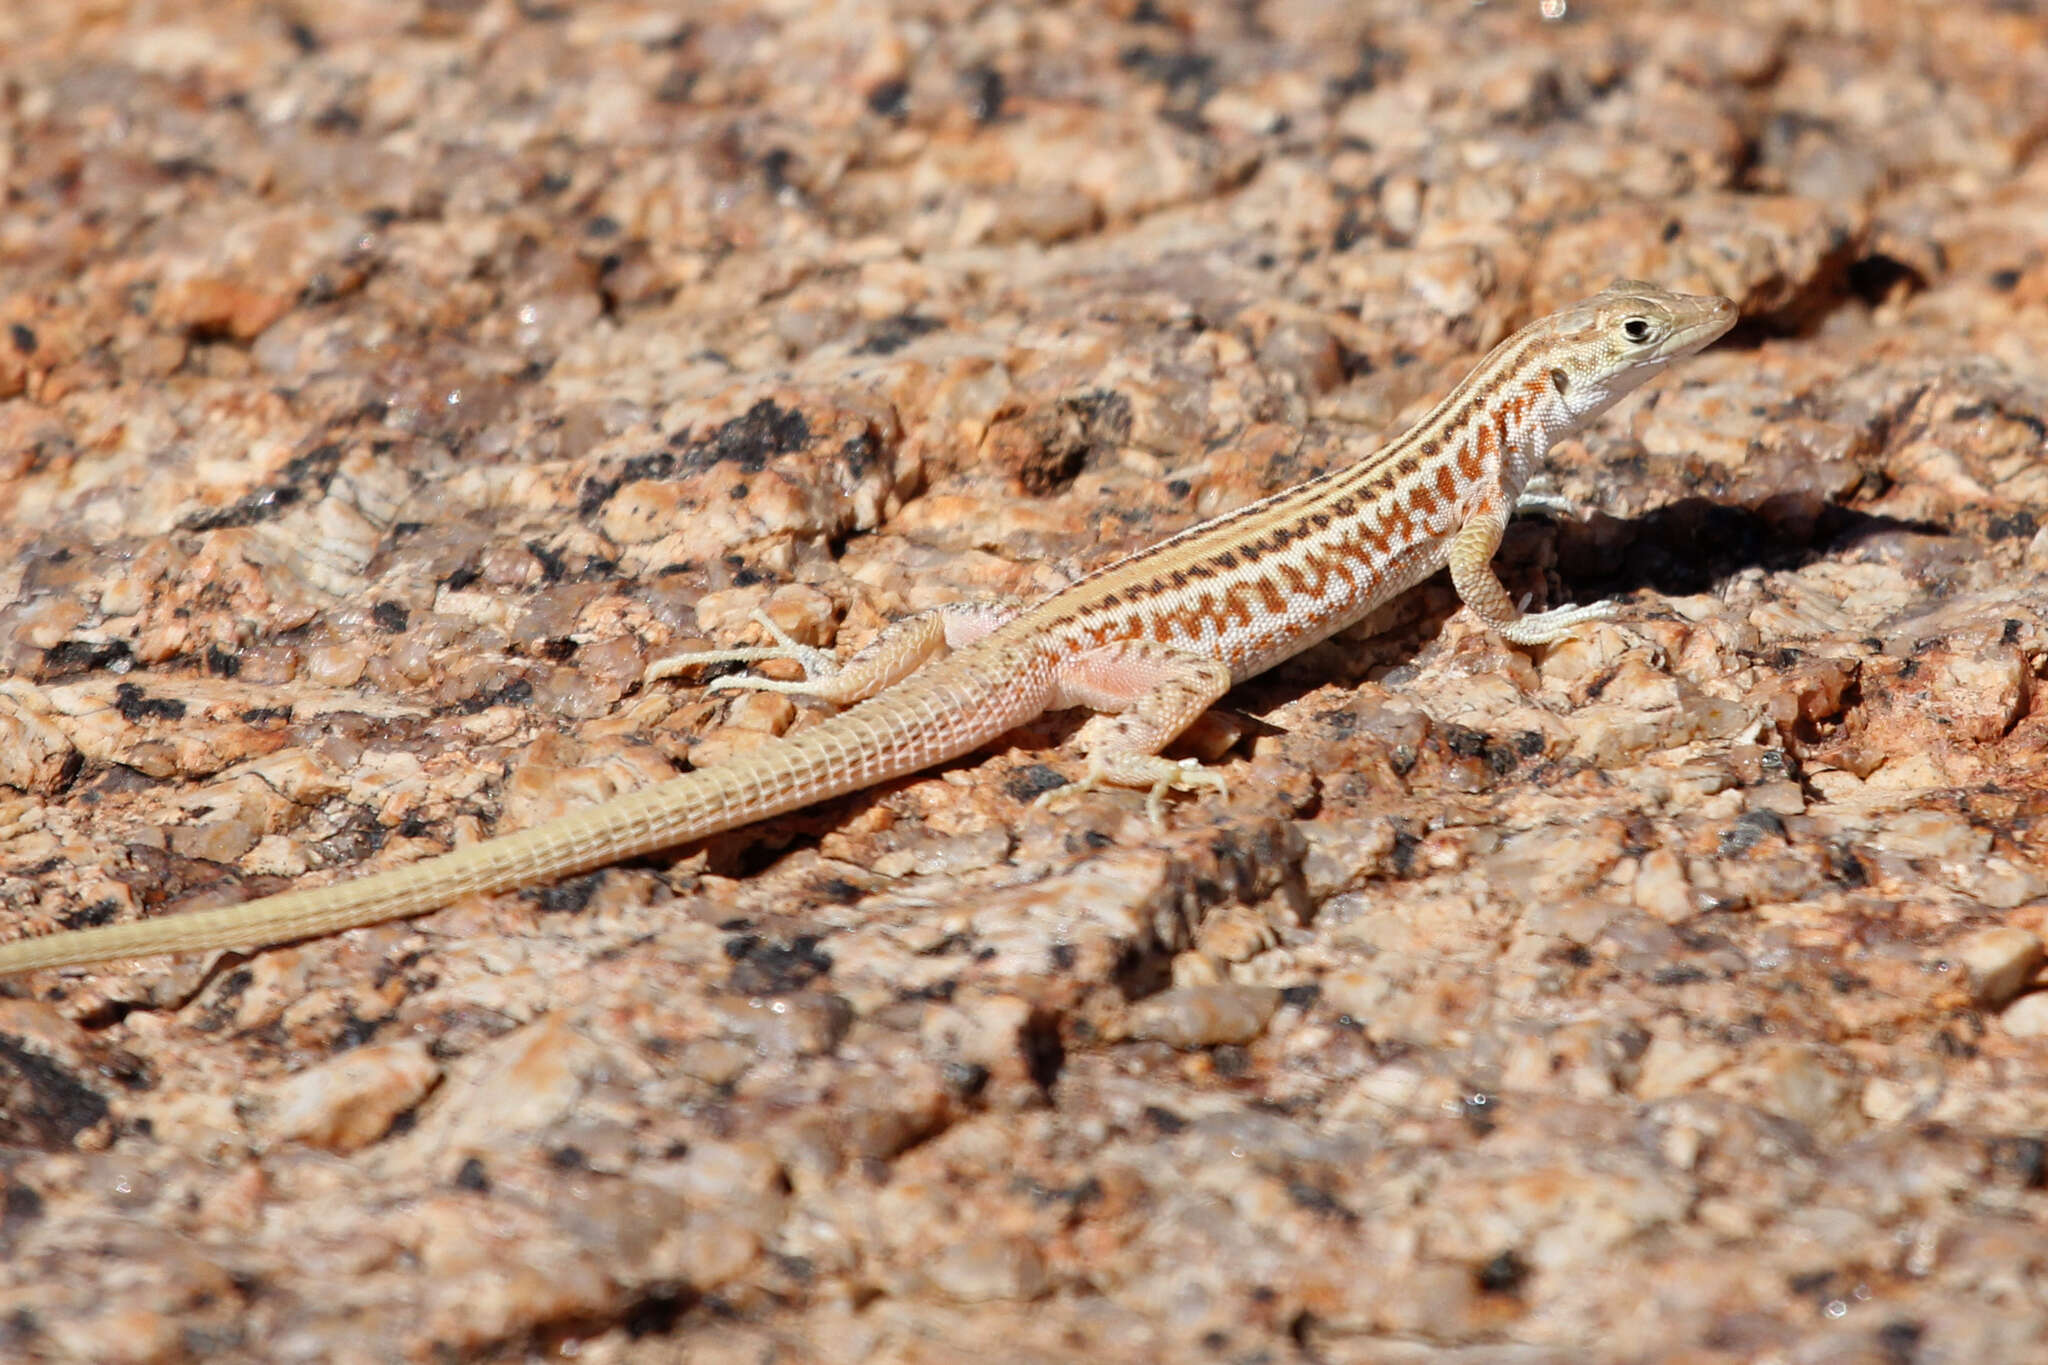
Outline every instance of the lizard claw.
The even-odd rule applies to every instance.
[[[1150,754],[1125,754],[1108,758],[1091,755],[1085,773],[1077,780],[1039,795],[1033,802],[1034,808],[1050,808],[1106,786],[1138,787],[1146,790],[1146,814],[1156,830],[1165,828],[1165,798],[1168,792],[1190,792],[1211,791],[1228,800],[1228,784],[1222,775],[1193,758],[1174,760]]]
[[[1081,777],[1038,794],[1031,803],[1033,809],[1055,810],[1105,785],[1103,765],[1099,759],[1091,757],[1087,768]]]
[[[1190,792],[1213,791],[1227,802],[1229,793],[1227,781],[1219,772],[1203,766],[1196,758],[1185,758],[1178,761],[1173,771],[1164,775],[1150,787],[1147,798],[1147,814],[1155,829],[1165,829],[1164,798],[1168,791]]]
[[[722,676],[708,681],[707,690],[749,689],[803,694],[815,690],[815,684],[839,673],[839,663],[833,652],[798,642],[764,612],[756,610],[749,618],[764,630],[775,643],[771,646],[745,647],[672,656],[648,666],[642,682],[651,682],[711,664],[789,659],[798,663],[805,675],[801,681],[785,681],[744,674]]]
[[[1580,625],[1612,619],[1620,613],[1620,602],[1611,599],[1590,604],[1562,607],[1538,613],[1524,615],[1498,629],[1501,636],[1512,643],[1526,645],[1550,643],[1569,635]]]

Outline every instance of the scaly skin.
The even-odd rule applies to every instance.
[[[1408,433],[1364,458],[1166,539],[1029,606],[993,604],[911,617],[840,669],[825,654],[783,640],[778,648],[682,656],[657,673],[733,658],[797,657],[809,676],[801,683],[725,677],[716,684],[813,694],[851,708],[769,746],[537,827],[384,873],[222,908],[0,944],[0,974],[158,953],[259,947],[422,913],[469,894],[509,891],[690,841],[964,756],[1047,710],[1080,706],[1103,712],[1081,730],[1088,771],[1066,794],[1104,783],[1148,788],[1155,820],[1166,790],[1223,789],[1217,775],[1158,753],[1232,684],[1331,636],[1448,563],[1459,595],[1482,621],[1513,643],[1543,644],[1613,612],[1611,603],[1520,615],[1489,566],[1512,510],[1544,452],[1673,361],[1701,350],[1734,325],[1736,306],[1721,297],[1676,295],[1639,282],[1619,280],[1596,296],[1532,323],[1505,341]]]

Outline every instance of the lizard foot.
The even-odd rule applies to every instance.
[[[1564,520],[1583,520],[1583,514],[1578,504],[1563,495],[1546,491],[1525,491],[1518,498],[1512,510],[1515,516],[1532,515],[1544,517],[1553,521]]]
[[[1570,634],[1583,624],[1613,619],[1619,614],[1620,604],[1612,600],[1590,604],[1564,607],[1522,616],[1496,629],[1502,637],[1514,644],[1530,645],[1551,643]]]
[[[643,677],[643,685],[711,664],[789,659],[799,663],[806,676],[800,681],[785,681],[744,674],[713,678],[707,685],[710,690],[747,689],[803,694],[817,692],[821,683],[838,675],[840,665],[833,652],[804,644],[796,640],[763,612],[755,611],[750,618],[776,642],[773,646],[751,647],[707,651],[673,656],[650,665]]]
[[[1156,829],[1164,829],[1164,798],[1169,791],[1194,792],[1208,790],[1228,799],[1228,785],[1220,772],[1203,766],[1194,758],[1174,760],[1151,754],[1122,754],[1110,756],[1091,755],[1087,769],[1079,780],[1039,795],[1033,806],[1051,808],[1107,786],[1147,789],[1146,812]]]

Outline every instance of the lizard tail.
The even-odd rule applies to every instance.
[[[260,947],[424,913],[465,896],[513,890],[682,843],[923,769],[970,752],[1041,712],[1045,703],[1022,674],[946,660],[934,664],[909,681],[805,730],[730,761],[624,795],[545,824],[374,875],[225,907],[0,943],[0,975],[157,953]]]

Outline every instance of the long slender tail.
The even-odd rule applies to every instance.
[[[227,907],[0,943],[0,975],[146,954],[265,946],[422,913],[467,895],[517,889],[680,843],[873,785],[965,754],[1040,713],[1045,702],[1018,675],[969,664],[959,657],[934,664],[900,686],[773,745],[538,826],[376,875]]]

